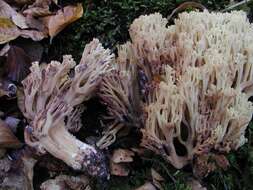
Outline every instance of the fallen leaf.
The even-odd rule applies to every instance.
[[[9,4],[2,0],[0,0],[0,16],[3,17],[10,19],[14,24],[22,29],[27,29],[28,27],[26,23],[26,21],[25,17],[21,14],[17,12],[16,11],[16,10],[12,8]]]
[[[10,80],[16,82],[21,82],[29,73],[29,68],[31,65],[31,60],[29,56],[25,53],[23,49],[16,46],[11,46],[7,54],[6,66],[4,67],[6,68],[5,72],[5,76]]]
[[[207,8],[200,3],[192,1],[188,1],[186,2],[185,2],[181,4],[176,8],[172,11],[172,12],[167,18],[167,20],[170,20],[174,14],[175,14],[181,11],[185,11],[188,8],[193,8],[197,9],[204,10]]]
[[[2,17],[0,17],[0,44],[3,44],[15,39],[20,36],[24,37],[25,38],[30,38],[34,40],[35,41],[39,41],[43,39],[47,35],[42,32],[37,31],[33,30],[20,30],[10,19]]]
[[[63,8],[63,10],[61,9],[57,11],[56,15],[49,16],[42,18],[44,22],[48,29],[49,35],[51,38],[52,39],[54,37],[68,25],[73,22],[79,19],[83,14],[83,8],[81,3],[80,3],[75,6],[70,5]]]
[[[44,24],[43,21],[35,18],[31,15],[27,15],[26,18],[26,22],[30,29],[31,28],[32,28],[44,33],[45,34],[49,33],[48,32],[48,29],[47,28]]]
[[[146,182],[145,184],[140,187],[134,190],[156,190],[155,186],[151,183],[150,182]]]
[[[16,137],[8,126],[4,121],[0,120],[0,148],[17,148],[21,146],[22,145],[21,143]]]
[[[31,7],[33,8],[29,8],[23,11],[23,14],[27,16],[29,15],[35,17],[42,17],[54,14],[49,10],[49,7],[43,8],[45,7]]]
[[[35,41],[39,41],[46,37],[48,37],[46,36],[48,35],[43,32],[38,31],[34,30],[20,30],[20,36],[22,36],[24,38],[30,38]]]
[[[29,7],[48,7],[52,2],[56,4],[57,4],[57,1],[53,0],[37,0],[33,3],[34,4]]]
[[[16,25],[9,19],[4,17],[0,17],[0,44],[3,44],[15,39],[20,35],[20,33]]]
[[[164,179],[155,169],[151,168],[151,174],[153,183],[158,189],[162,189],[162,186],[160,182],[164,181]]]
[[[8,51],[9,51],[10,47],[9,44],[5,44],[4,46],[0,51],[0,56],[6,56]]]

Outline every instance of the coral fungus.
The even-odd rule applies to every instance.
[[[193,12],[180,14],[174,25],[167,26],[167,20],[157,13],[141,16],[132,23],[129,30],[131,41],[119,47],[116,66],[118,71],[112,71],[111,76],[103,79],[100,95],[104,103],[108,105],[109,118],[113,124],[105,133],[99,144],[104,146],[113,143],[119,130],[130,125],[140,127],[143,135],[141,145],[161,155],[176,168],[180,168],[192,162],[197,165],[202,158],[214,153],[224,154],[241,146],[246,142],[245,131],[252,115],[253,106],[249,99],[253,92],[253,26],[248,21],[245,13],[241,11],[234,11],[230,13]]]
[[[77,118],[82,110],[78,105],[87,100],[93,95],[104,74],[110,70],[113,57],[109,50],[104,49],[97,39],[95,39],[85,47],[81,61],[77,66],[71,56],[64,56],[62,63],[56,61],[52,61],[48,64],[39,64],[35,62],[30,68],[31,72],[22,82],[24,89],[24,94],[19,100],[20,108],[30,124],[25,129],[25,140],[28,145],[34,147],[41,153],[47,152],[60,159],[76,170],[85,170],[90,174],[96,176],[105,177],[108,175],[103,154],[94,147],[82,142],[69,133],[68,130],[77,131],[80,127],[80,119]]]

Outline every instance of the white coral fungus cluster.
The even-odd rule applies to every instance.
[[[248,22],[245,12],[239,11],[224,13],[196,12],[180,14],[174,25],[168,26],[167,20],[157,13],[140,17],[134,21],[129,30],[131,41],[119,47],[117,63],[118,71],[113,73],[103,81],[103,86],[100,94],[104,102],[108,104],[109,118],[113,120],[112,130],[107,130],[104,135],[111,138],[103,138],[107,143],[100,142],[100,144],[111,144],[115,139],[116,134],[115,123],[122,129],[122,125],[128,126],[133,125],[141,128],[143,135],[141,145],[163,156],[173,165],[177,168],[181,168],[196,158],[211,152],[223,154],[231,150],[235,150],[246,142],[245,131],[252,116],[253,106],[249,99],[253,94],[253,25]],[[132,116],[140,113],[137,118]],[[140,96],[132,96],[138,94]]]

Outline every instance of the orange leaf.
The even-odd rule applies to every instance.
[[[66,26],[82,17],[83,13],[83,8],[81,3],[80,3],[76,5],[78,6],[72,6],[72,5],[64,7],[63,10],[61,10],[57,11],[56,15],[46,16],[48,17],[43,18],[43,20],[48,29],[49,35],[52,39],[55,36],[66,27]]]

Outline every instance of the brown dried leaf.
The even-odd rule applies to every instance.
[[[0,1],[0,8],[1,6],[0,12],[0,16],[3,17],[10,19],[14,24],[22,29],[27,29],[28,27],[26,23],[26,21],[25,17],[21,14],[19,13],[8,4],[5,1],[1,0]]]
[[[49,10],[49,7],[43,8],[45,7],[31,7],[33,8],[29,8],[23,11],[23,14],[27,16],[28,15],[35,17],[41,17],[50,15],[54,14]]]
[[[192,1],[188,1],[186,2],[185,2],[181,4],[176,8],[172,11],[172,13],[166,18],[169,20],[171,19],[173,15],[181,11],[185,11],[188,8],[194,8],[202,10],[204,10],[207,8],[200,3]]]
[[[35,41],[39,41],[46,37],[47,36],[45,33],[33,30],[21,30],[9,19],[4,17],[0,17],[0,44],[3,44],[15,39],[20,36],[24,37],[25,38],[30,38],[34,40]]]
[[[29,7],[49,7],[49,6],[52,2],[56,4],[57,4],[57,0],[37,0],[33,3],[34,4]]]
[[[146,182],[145,184],[140,187],[134,190],[156,190],[155,186],[151,183],[150,182]]]
[[[1,120],[0,121],[0,148],[17,148],[21,146],[22,145],[21,143],[16,137],[6,123]]]
[[[16,25],[9,19],[4,17],[0,17],[0,44],[3,44],[15,39],[20,35],[20,33]]]
[[[16,82],[21,82],[29,73],[29,68],[31,65],[31,60],[29,56],[24,52],[24,50],[16,46],[10,46],[7,57],[5,74],[8,78],[9,79]]]
[[[45,36],[48,32],[47,28],[44,24],[42,20],[32,17],[34,16],[28,15],[26,17],[26,22],[30,29],[31,28],[35,29],[45,34]]]
[[[20,36],[22,36],[24,38],[30,38],[35,41],[39,41],[46,37],[47,37],[47,33],[46,35],[42,30],[42,32],[34,30],[20,30]]]
[[[156,169],[151,168],[151,174],[153,183],[158,189],[162,189],[162,187],[160,183],[160,182],[164,181],[164,178],[156,171],[154,170]]]
[[[6,56],[8,51],[9,51],[10,47],[9,44],[5,44],[4,46],[0,51],[0,56]]]
[[[82,17],[83,13],[83,8],[81,3],[80,3],[76,5],[78,6],[72,6],[72,5],[64,7],[63,10],[58,10],[56,14],[57,15],[48,16],[44,18],[43,19],[44,22],[48,29],[49,35],[52,39],[54,37],[68,25]]]
[[[121,149],[116,149],[118,150],[114,150],[111,160],[115,163],[130,162],[134,161],[133,160],[134,152],[130,151],[131,150]]]

